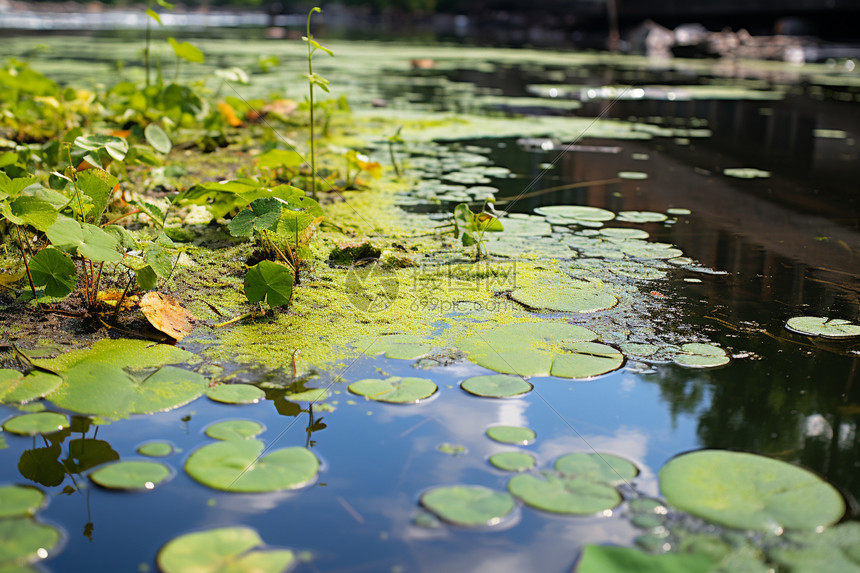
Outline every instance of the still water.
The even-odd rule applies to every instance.
[[[136,417],[97,428],[76,417],[73,430],[35,439],[6,435],[7,448],[0,452],[0,483],[30,483],[17,468],[24,452],[42,455],[42,486],[51,499],[39,518],[65,530],[65,546],[57,556],[39,565],[43,571],[153,571],[158,547],[190,530],[240,524],[255,528],[267,544],[307,552],[299,571],[570,571],[586,543],[630,545],[639,533],[619,507],[611,516],[559,517],[523,506],[497,529],[485,531],[415,525],[419,496],[430,487],[470,483],[504,491],[510,475],[487,464],[492,453],[522,449],[534,455],[540,468],[569,451],[606,451],[633,461],[642,470],[634,485],[640,493],[659,496],[656,472],[676,454],[702,448],[723,448],[763,454],[804,466],[822,475],[845,494],[853,518],[860,489],[860,392],[857,343],[825,343],[786,332],[783,325],[791,316],[812,315],[857,319],[860,300],[860,205],[856,195],[860,164],[855,143],[860,136],[860,90],[855,86],[821,86],[808,78],[763,70],[744,80],[763,88],[784,86],[784,97],[774,100],[706,98],[683,101],[666,99],[586,98],[578,109],[567,110],[530,103],[516,112],[539,115],[617,118],[682,129],[709,129],[710,137],[685,137],[682,132],[646,140],[591,138],[573,142],[560,137],[542,148],[516,137],[472,138],[459,143],[483,147],[494,164],[510,169],[516,178],[494,180],[500,201],[517,198],[521,192],[592,181],[604,183],[521,198],[508,204],[512,212],[530,213],[542,205],[577,204],[620,210],[689,209],[692,213],[675,224],[645,223],[654,240],[672,243],[701,264],[725,274],[675,274],[650,295],[662,299],[661,314],[648,317],[661,329],[681,328],[719,343],[734,359],[726,368],[696,371],[665,363],[648,368],[628,367],[586,382],[544,376],[532,379],[536,391],[517,399],[487,400],[464,393],[457,385],[467,377],[490,372],[468,361],[417,371],[410,361],[368,357],[323,374],[323,385],[340,373],[347,382],[377,377],[379,368],[392,375],[431,377],[440,390],[426,403],[404,407],[360,400],[352,404],[343,384],[335,385],[339,407],[323,414],[278,398],[243,406],[217,404],[203,398],[171,412]],[[356,71],[354,105],[360,109],[373,97],[385,97],[390,107],[475,112],[469,94],[490,92],[499,97],[535,96],[529,85],[623,86],[726,85],[749,71],[702,63],[690,69],[668,63],[648,68],[618,60],[569,68],[555,63],[494,61],[493,50],[482,50],[480,65],[457,63],[432,70],[410,70],[397,46],[388,46],[385,80]],[[266,425],[261,438],[268,446],[309,446],[324,464],[315,484],[295,492],[249,495],[220,493],[197,484],[181,468],[189,453],[210,440],[202,432],[213,421],[250,418]],[[119,493],[92,486],[76,489],[86,475],[47,475],[72,453],[77,460],[135,459],[141,443],[166,439],[177,451],[163,460],[175,471],[170,481],[149,493]],[[484,435],[487,427],[500,424],[528,426],[538,434],[534,444],[518,448],[493,442]],[[753,167],[772,173],[769,178],[741,179],[723,176],[724,168]],[[271,43],[244,44],[242,55],[278,51]],[[81,47],[82,59],[110,60],[92,45]],[[436,450],[442,442],[464,446],[465,452],[455,456]],[[363,44],[338,43],[336,53],[361,52]],[[647,179],[617,179],[618,172],[645,172]],[[508,114],[513,104],[501,103],[489,113]],[[4,405],[0,418],[17,413]],[[69,68],[47,60],[46,68]],[[447,53],[428,46],[426,54]]]

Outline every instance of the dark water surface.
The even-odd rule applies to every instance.
[[[646,171],[648,179],[627,180],[519,199],[510,208],[527,214],[540,205],[572,203],[622,210],[690,209],[692,214],[673,226],[645,224],[653,239],[673,243],[695,260],[726,275],[675,275],[655,291],[672,311],[653,319],[665,329],[680,322],[718,342],[736,358],[725,368],[699,371],[658,364],[650,374],[626,368],[590,381],[572,381],[549,377],[532,379],[537,391],[512,400],[485,400],[468,395],[456,386],[466,377],[488,371],[469,362],[417,372],[408,361],[364,357],[348,369],[347,382],[377,376],[377,368],[394,375],[431,377],[441,389],[435,398],[420,405],[401,407],[352,399],[340,383],[337,410],[313,415],[280,399],[247,406],[221,405],[203,398],[174,411],[122,421],[95,429],[78,420],[75,433],[51,435],[53,442],[5,434],[8,448],[0,452],[0,483],[30,483],[16,467],[23,452],[36,449],[49,459],[66,459],[73,439],[84,449],[111,448],[123,460],[137,458],[136,447],[149,440],[170,440],[178,450],[164,461],[176,471],[171,481],[150,493],[117,493],[93,486],[64,494],[63,487],[87,478],[68,475],[47,490],[52,498],[39,517],[62,527],[68,536],[64,550],[41,566],[47,571],[153,571],[157,549],[177,535],[196,529],[242,524],[256,528],[268,544],[310,552],[312,558],[299,571],[542,571],[570,571],[585,543],[629,545],[638,533],[619,507],[611,517],[559,517],[520,507],[516,519],[493,531],[416,527],[413,522],[421,492],[434,486],[468,483],[504,490],[510,475],[486,463],[491,453],[516,450],[485,438],[486,427],[496,424],[525,425],[537,431],[537,441],[526,448],[543,468],[564,452],[598,450],[626,457],[641,467],[636,489],[657,496],[657,471],[677,453],[708,447],[760,453],[811,468],[841,489],[852,504],[860,494],[860,387],[857,344],[820,342],[785,331],[784,322],[792,316],[815,315],[857,319],[860,300],[860,204],[857,194],[860,166],[855,140],[860,139],[860,104],[835,98],[833,93],[857,94],[857,88],[836,88],[815,98],[800,84],[783,101],[590,101],[573,114],[662,119],[682,125],[704,119],[713,136],[700,139],[656,138],[648,141],[586,140],[583,145],[622,148],[617,151],[529,151],[512,139],[468,141],[492,148],[492,161],[513,171],[519,178],[494,182],[509,199],[528,187],[533,190],[582,181],[613,179],[619,171]],[[279,447],[309,445],[325,464],[315,485],[290,493],[247,495],[220,493],[197,484],[181,468],[188,453],[210,440],[202,434],[207,424],[227,418],[256,418],[268,428],[260,438]],[[509,66],[490,73],[456,69],[433,73],[499,90],[506,95],[526,95],[525,84],[544,83],[552,68]],[[578,71],[575,83],[608,85],[692,83],[703,80],[701,75],[596,66]],[[722,176],[723,168],[749,166],[773,172],[771,178],[747,180]],[[436,92],[417,97],[444,110],[459,105]],[[435,450],[443,441],[463,445],[468,453],[455,457]],[[816,137],[817,128],[846,131],[844,139]],[[0,406],[0,419],[16,412]]]

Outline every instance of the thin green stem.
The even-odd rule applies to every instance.
[[[310,128],[310,147],[311,169],[311,190],[312,196],[316,201],[317,197],[315,160],[315,142],[314,144],[315,132],[314,103],[314,87],[312,61],[313,50],[312,52],[310,25],[311,17],[314,12],[319,10],[319,8],[314,8],[309,12],[307,20],[306,31],[308,50],[309,99]]]
[[[21,236],[20,228],[18,225],[14,225],[16,230],[22,257],[28,279],[34,298],[36,298],[36,290],[29,266],[24,246],[23,240]]]
[[[149,19],[151,18],[147,17],[145,37],[144,60],[146,72],[145,80],[145,84],[147,88],[150,86],[150,43],[151,29]]]

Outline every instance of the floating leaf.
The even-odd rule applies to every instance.
[[[431,352],[433,348],[432,344],[420,336],[403,334],[395,334],[371,338],[367,337],[357,340],[353,346],[363,350],[364,354],[371,356],[384,353],[386,358],[409,360],[419,358]]]
[[[596,546],[590,544],[585,546],[575,573],[629,573],[633,572],[648,573],[707,573],[713,570],[715,563],[713,559],[706,555],[692,555],[675,553],[661,554],[647,554],[633,548]]]
[[[293,275],[287,267],[273,262],[264,260],[250,268],[245,276],[244,285],[245,296],[252,303],[264,301],[271,307],[288,305],[291,297],[293,284]]]
[[[44,371],[34,370],[25,375],[15,370],[7,369],[0,369],[0,402],[7,403],[25,403],[43,397],[57,388],[62,382],[62,378]]]
[[[586,453],[572,453],[561,457],[556,461],[554,467],[556,471],[568,477],[579,477],[598,482],[614,484],[630,480],[637,476],[639,472],[635,465],[624,459],[610,454]]]
[[[640,224],[658,222],[662,222],[667,220],[667,216],[661,213],[649,211],[619,211],[615,220],[622,222],[636,223]]]
[[[374,379],[366,379],[355,382],[349,385],[348,390],[354,393],[376,401],[405,404],[410,403],[416,403],[433,395],[438,389],[437,385],[428,379],[409,377],[390,377],[384,380]]]
[[[142,455],[150,457],[166,457],[172,454],[174,451],[173,445],[167,442],[159,441],[154,442],[149,442],[138,447],[137,452]]]
[[[209,388],[206,392],[207,397],[215,401],[230,404],[255,404],[265,397],[265,392],[255,386],[248,384],[220,384]]]
[[[772,174],[768,171],[766,171],[755,168],[728,168],[723,171],[724,175],[737,178],[751,179],[756,178],[769,178]]]
[[[478,527],[495,525],[512,512],[515,506],[514,500],[509,493],[495,491],[481,486],[451,486],[434,488],[424,493],[421,497],[421,504],[440,518],[450,523],[465,527]]]
[[[490,456],[489,461],[493,466],[504,471],[521,472],[535,467],[535,459],[531,454],[523,452],[502,452]]]
[[[141,311],[155,329],[178,341],[185,337],[193,328],[192,322],[194,318],[180,303],[177,299],[171,296],[156,292],[148,292],[141,299],[139,303]]]
[[[151,124],[147,125],[144,131],[144,134],[147,141],[157,152],[164,154],[168,154],[172,148],[172,143],[166,132],[158,125],[152,122]]]
[[[593,342],[577,342],[565,347],[566,353],[556,355],[551,368],[551,375],[559,377],[579,379],[585,379],[607,373],[620,368],[624,360],[623,354],[613,347],[604,344]]]
[[[468,451],[466,447],[458,444],[444,443],[437,445],[436,449],[440,452],[455,456],[460,455],[466,454]]]
[[[809,529],[833,524],[841,518],[845,511],[844,499],[835,488],[811,472],[784,462],[748,453],[712,450],[703,450],[678,456],[665,465],[659,472],[660,485],[668,503],[685,511],[716,523],[741,529],[772,530],[782,527],[787,528]]]
[[[829,573],[856,573],[860,568],[860,522],[850,521],[826,529],[822,532],[805,532],[789,536],[793,543],[775,547],[769,553],[775,562],[784,566],[793,573],[818,573],[825,569]]]
[[[229,420],[210,425],[206,430],[206,435],[214,439],[221,440],[242,440],[255,437],[264,431],[264,427],[259,422],[248,420]]]
[[[154,344],[150,341],[127,339],[103,339],[98,341],[89,348],[68,352],[53,359],[40,359],[35,357],[31,358],[32,363],[39,367],[58,372],[65,370],[83,362],[91,363],[96,362],[114,366],[116,368],[138,369],[155,368],[163,365],[184,363],[196,358],[194,354],[171,345],[165,344]]]
[[[329,392],[327,389],[313,388],[304,391],[286,394],[284,397],[286,400],[293,401],[318,402],[325,400],[329,397]]]
[[[608,484],[595,482],[584,478],[570,478],[546,472],[542,479],[536,476],[524,474],[513,477],[507,485],[510,493],[520,499],[528,505],[542,510],[560,514],[583,515],[595,514],[615,507],[621,503],[622,497],[614,487]]]
[[[681,346],[680,351],[675,354],[671,359],[678,365],[690,368],[708,368],[722,366],[729,363],[730,359],[724,349],[714,345],[698,343],[689,343]]]
[[[54,248],[45,248],[31,258],[30,265],[30,270],[35,286],[44,286],[46,295],[59,298],[63,298],[72,292],[77,287],[77,270],[73,261],[66,255]]]
[[[308,485],[316,476],[319,468],[319,461],[313,453],[303,447],[294,447],[277,450],[261,457],[264,450],[264,443],[254,439],[221,441],[204,446],[193,452],[185,464],[185,469],[192,478],[204,485],[218,490],[236,492],[270,492],[295,489]]]
[[[489,375],[487,376],[477,376],[464,380],[461,384],[461,388],[467,392],[481,397],[498,398],[503,398],[520,396],[529,392],[533,389],[533,385],[517,376],[507,375]]]
[[[68,420],[66,416],[55,412],[40,412],[20,415],[7,420],[3,425],[3,429],[8,432],[19,435],[28,435],[47,434],[61,430],[69,426]]]
[[[532,443],[536,438],[536,433],[529,428],[519,426],[500,425],[491,427],[486,430],[487,436],[495,441],[503,443],[519,445],[526,445]]]
[[[63,467],[70,473],[81,473],[97,466],[110,462],[119,460],[120,456],[111,446],[108,442],[102,440],[81,438],[79,439],[71,440],[68,445],[68,456],[63,462]]]
[[[255,530],[244,527],[229,527],[186,534],[175,538],[164,545],[157,555],[158,568],[164,573],[237,573],[281,573],[289,568],[296,560],[292,551],[286,550],[263,549],[254,551],[252,549],[263,546],[263,541]]]
[[[564,223],[571,224],[580,223],[600,223],[614,219],[615,215],[613,212],[603,209],[588,206],[566,205],[558,205],[554,206],[545,206],[534,209],[535,213],[543,216],[561,220]]]
[[[135,490],[152,489],[170,476],[170,469],[162,463],[147,461],[120,461],[102,467],[90,474],[90,478],[100,486],[110,489]]]
[[[855,324],[843,319],[832,319],[825,317],[803,316],[790,318],[785,325],[788,330],[809,336],[818,336],[835,339],[855,337],[860,335],[860,325]]]
[[[510,294],[511,298],[529,308],[534,310],[568,312],[575,313],[590,313],[608,309],[618,304],[618,298],[606,290],[592,286],[577,287],[568,281],[561,283],[553,281],[548,281],[514,289]]]
[[[644,172],[628,171],[617,172],[617,177],[622,179],[635,180],[643,180],[648,178],[648,174]]]
[[[45,496],[43,492],[35,487],[15,485],[9,485],[5,486],[0,486],[0,518],[6,518],[16,516],[30,516],[34,515],[44,502]]]
[[[482,331],[477,331],[456,341],[456,346],[467,354],[469,360],[497,372],[525,376],[536,376],[549,375],[554,354],[562,351],[564,345],[576,342],[594,340],[597,336],[594,332],[583,327],[566,323],[545,321],[537,323],[525,323],[501,326]]]
[[[45,558],[53,553],[61,538],[59,530],[46,524],[39,523],[28,517],[19,517],[0,520],[0,563],[6,564],[10,562],[21,564],[32,562]]]

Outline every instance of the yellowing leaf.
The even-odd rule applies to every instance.
[[[144,315],[154,328],[178,341],[185,337],[193,328],[192,322],[194,318],[188,311],[181,306],[178,300],[170,296],[155,292],[148,292],[141,298],[140,307]]]
[[[234,109],[234,108],[225,102],[218,102],[217,106],[219,110],[224,118],[231,126],[235,127],[239,127],[242,125],[242,121],[238,118]]]

